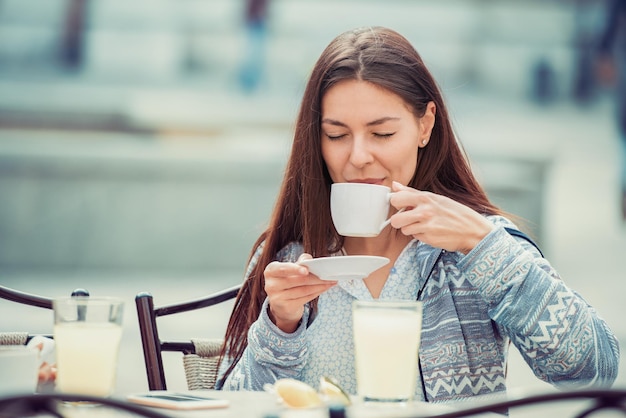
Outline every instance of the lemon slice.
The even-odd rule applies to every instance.
[[[325,398],[326,403],[330,404],[337,403],[347,406],[351,404],[351,401],[349,396],[334,379],[325,376],[320,379],[320,384],[319,391],[321,395]]]
[[[322,405],[322,400],[314,388],[303,382],[294,379],[285,378],[277,380],[274,384],[274,388],[276,392],[288,407],[301,408],[316,407]]]

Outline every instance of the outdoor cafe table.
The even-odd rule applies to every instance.
[[[288,408],[278,403],[275,395],[267,392],[202,390],[191,392],[196,395],[230,400],[230,406],[222,408],[183,411],[161,408],[149,408],[168,416],[184,418],[266,418],[270,417],[291,418],[327,418],[329,414],[328,407],[304,409]],[[439,413],[450,412],[456,409],[453,404],[435,404],[420,402],[412,402],[403,406],[375,406],[362,404],[356,399],[352,406],[346,408],[346,417],[351,418],[379,418],[392,417],[397,418],[435,415]],[[121,411],[114,410],[109,408],[73,406],[62,406],[61,414],[68,418],[113,418],[134,416]],[[484,414],[479,417],[501,417],[501,415],[489,414]],[[124,396],[115,396],[115,400],[124,400]]]
[[[234,391],[192,391],[193,394],[230,400],[230,404],[227,408],[185,411],[143,407],[126,401],[126,397],[121,394],[106,398],[56,393],[29,394],[0,396],[0,417],[46,417],[50,416],[72,418],[118,418],[134,416],[157,418],[177,417],[186,418],[202,417],[213,418],[324,418],[329,417],[329,408],[293,409],[279,404],[274,394],[266,392]],[[525,390],[506,394],[471,397],[467,400],[440,404],[412,402],[405,406],[375,406],[361,403],[357,398],[345,411],[346,418],[401,418],[470,417],[495,418],[503,415],[483,412],[506,407],[514,408],[516,417],[562,417],[569,416],[586,417],[599,410],[602,417],[626,417],[626,389],[613,388],[565,391],[542,390],[535,393]],[[36,414],[43,411],[55,411],[51,414]],[[516,414],[524,409],[522,416]],[[91,405],[83,403],[92,401]]]

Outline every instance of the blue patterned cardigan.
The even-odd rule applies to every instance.
[[[581,297],[565,285],[551,266],[528,241],[509,235],[503,227],[516,227],[504,217],[489,217],[498,227],[489,234],[467,255],[442,251],[413,239],[396,260],[379,299],[416,299],[419,291],[424,305],[416,399],[441,402],[506,391],[506,366],[509,343],[513,342],[537,377],[556,386],[610,386],[618,374],[619,344],[607,325]],[[262,390],[264,384],[286,377],[301,380],[316,388],[323,375],[334,377],[349,393],[356,394],[351,319],[351,304],[354,299],[373,299],[361,279],[339,283],[319,297],[317,315],[313,319],[307,306],[300,326],[293,334],[284,333],[273,324],[267,314],[267,300],[258,319],[249,330],[247,347],[242,358],[225,380],[224,373],[229,364],[227,360],[222,363],[216,388],[227,390]],[[293,243],[284,248],[276,258],[283,261],[295,261],[302,252],[301,244]],[[248,267],[248,275],[258,258],[259,249]]]

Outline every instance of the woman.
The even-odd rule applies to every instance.
[[[297,378],[317,388],[321,376],[333,376],[349,393],[356,393],[350,309],[353,299],[421,299],[425,305],[416,398],[435,402],[504,391],[507,351],[510,340],[518,347],[537,376],[556,385],[610,385],[616,377],[619,355],[617,339],[589,305],[561,282],[557,273],[529,241],[507,233],[503,227],[516,227],[489,200],[472,173],[453,132],[440,90],[419,56],[407,40],[392,30],[375,27],[346,32],[331,42],[317,62],[306,87],[297,122],[290,159],[270,225],[254,246],[242,289],[235,304],[227,332],[224,358],[220,367],[218,388],[257,390],[281,377]],[[335,182],[365,182],[391,186],[392,222],[375,238],[339,237],[332,223],[329,207],[330,185]],[[383,255],[392,261],[363,280],[335,282],[322,281],[296,262],[300,259],[344,254]]]

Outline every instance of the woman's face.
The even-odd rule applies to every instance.
[[[407,104],[399,96],[372,83],[355,80],[345,80],[331,87],[322,98],[322,130],[321,146],[322,154],[333,182],[361,182],[391,186],[392,180],[407,185],[415,173],[419,149],[425,146],[423,142],[429,140],[435,118],[435,105],[430,101],[425,114],[422,118],[416,118]]]

